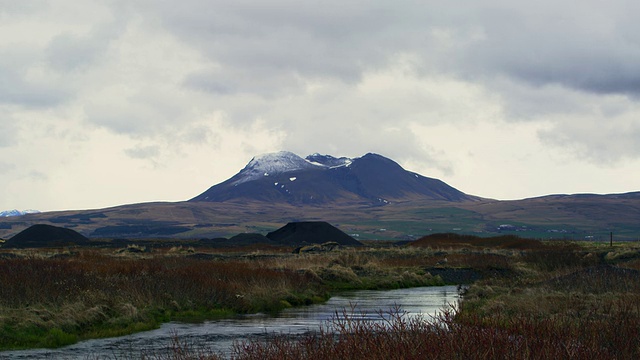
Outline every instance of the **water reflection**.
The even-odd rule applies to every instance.
[[[176,335],[184,341],[212,351],[228,354],[234,341],[254,339],[276,333],[296,335],[318,330],[320,326],[333,318],[335,314],[345,309],[356,314],[367,314],[367,317],[377,317],[377,313],[398,307],[410,316],[420,314],[424,316],[434,315],[446,306],[457,304],[458,294],[456,286],[442,286],[380,291],[354,291],[335,296],[324,304],[288,309],[275,316],[260,314],[241,316],[231,319],[208,321],[200,324],[170,323],[163,324],[159,329],[115,338],[90,340],[59,349],[46,349],[0,352],[0,359],[116,359],[127,358],[143,352],[150,353],[160,353],[171,345],[171,339]]]

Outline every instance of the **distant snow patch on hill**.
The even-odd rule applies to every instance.
[[[36,210],[29,209],[21,211],[16,209],[11,210],[1,211],[0,212],[0,217],[4,217],[21,216],[23,215],[36,213],[40,213],[40,211]]]

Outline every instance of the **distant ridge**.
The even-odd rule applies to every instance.
[[[437,179],[430,178],[406,170],[392,160],[377,154],[370,153],[358,158],[335,157],[330,155],[313,154],[303,158],[291,152],[282,151],[254,157],[241,171],[229,179],[210,188],[206,191],[190,200],[194,202],[262,201],[274,203],[305,204],[320,205],[338,203],[356,203],[374,205],[385,205],[392,201],[423,200],[435,200],[452,202],[475,201],[480,199],[464,193]]]

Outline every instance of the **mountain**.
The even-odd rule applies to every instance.
[[[377,154],[370,153],[358,158],[335,157],[328,155],[314,154],[303,158],[291,152],[284,151],[254,157],[240,172],[224,182],[213,186],[189,201],[198,202],[258,201],[304,205],[320,205],[341,203],[379,205],[385,205],[392,201],[425,200],[437,200],[453,202],[474,201],[480,199],[462,192],[437,179],[429,178],[404,169],[394,161]]]
[[[609,241],[612,232],[615,239],[640,241],[640,192],[620,194],[594,194],[550,195],[519,200],[502,201],[468,195],[438,180],[405,170],[393,160],[372,153],[356,158],[336,157],[329,155],[314,154],[303,158],[288,151],[256,156],[234,176],[188,201],[129,204],[102,209],[58,211],[0,218],[0,238],[7,239],[35,224],[47,224],[67,228],[93,239],[130,239],[149,238],[202,239],[225,238],[224,244],[246,243],[248,235],[228,239],[239,234],[268,234],[288,223],[322,221],[333,224],[358,241],[376,239],[416,239],[432,233],[455,233],[491,236],[498,234],[516,234],[520,237]]]
[[[22,211],[15,209],[12,210],[0,211],[0,217],[5,217],[20,216],[28,214],[32,214],[39,213],[41,212],[37,210],[24,210]]]

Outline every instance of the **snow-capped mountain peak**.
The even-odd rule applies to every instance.
[[[289,151],[279,151],[281,152],[269,153],[255,156],[238,175],[240,178],[234,182],[234,185],[265,177],[288,172],[316,167],[325,167],[324,165],[307,160]]]

